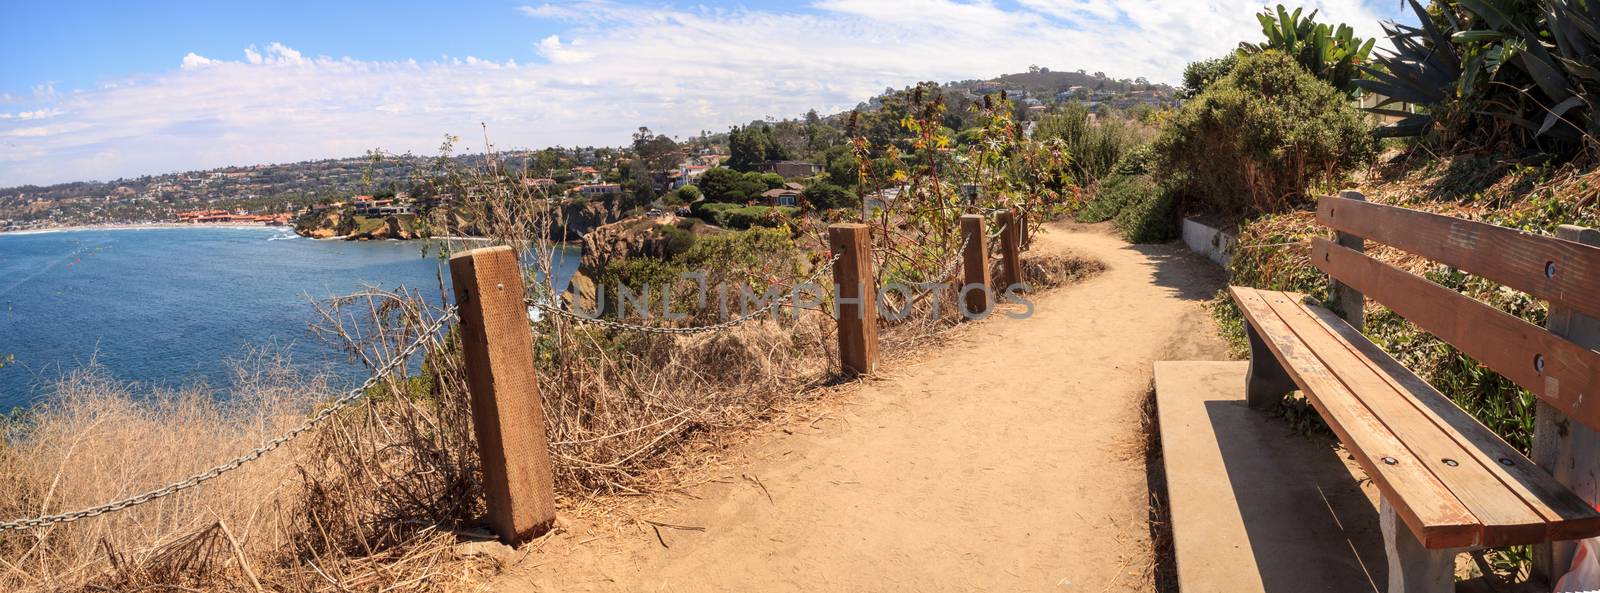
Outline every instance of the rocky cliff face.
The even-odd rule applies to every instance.
[[[546,233],[550,238],[560,241],[575,241],[582,240],[596,229],[621,220],[623,200],[619,197],[610,197],[600,199],[565,202],[556,207],[552,216],[546,218]]]
[[[624,200],[619,195],[603,199],[566,201],[554,206],[550,216],[541,217],[546,235],[553,240],[563,242],[579,241],[596,229],[621,219]],[[364,230],[359,227],[358,220],[351,212],[329,211],[314,218],[298,222],[295,231],[303,236],[315,238],[344,238],[352,240],[387,239],[412,239],[420,237],[412,216],[387,217],[382,225]],[[442,219],[443,234],[461,236],[480,236],[484,233],[478,223],[465,213],[446,207],[431,214],[431,220],[437,227]]]
[[[582,237],[583,254],[580,264],[580,270],[592,274],[604,269],[609,262],[638,257],[654,257],[664,259],[670,256],[667,249],[671,238],[659,229],[663,225],[670,225],[679,220],[672,217],[665,217],[671,220],[640,218],[633,218],[594,228]]]
[[[360,219],[347,212],[327,212],[313,220],[302,221],[296,225],[295,231],[302,236],[319,239],[340,238],[347,240],[408,240],[418,238],[419,234],[416,229],[415,216],[410,215],[398,216],[393,215],[380,219]],[[373,224],[372,220],[378,220],[377,224]]]

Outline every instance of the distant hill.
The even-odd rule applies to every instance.
[[[417,157],[373,161],[366,156],[282,164],[235,166],[207,170],[144,176],[103,182],[96,181],[0,188],[0,228],[26,228],[44,225],[143,222],[173,220],[178,211],[205,209],[236,209],[259,213],[281,213],[322,201],[344,199],[354,194],[404,190],[411,186],[410,177],[423,161]],[[1006,74],[989,79],[948,82],[937,86],[954,100],[969,102],[989,93],[1007,91],[1035,106],[1057,103],[1059,94],[1079,86],[1092,97],[1091,106],[1102,102],[1116,109],[1138,104],[1167,104],[1175,94],[1175,88],[1138,79],[1116,79],[1099,72],[1069,71],[1032,68],[1026,72]],[[578,164],[602,164],[598,151],[615,154],[604,148],[567,149]],[[499,153],[502,164],[513,170],[533,154],[524,150]],[[890,96],[905,90],[889,89],[862,102],[860,108],[875,110]],[[469,167],[482,163],[483,155],[458,155],[456,164]],[[845,114],[834,114],[825,118],[840,128]]]

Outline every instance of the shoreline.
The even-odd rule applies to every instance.
[[[153,223],[140,223],[76,225],[32,229],[10,230],[0,230],[0,237],[79,232],[106,231],[124,231],[170,229],[215,229],[285,231],[296,237],[316,241],[345,241],[347,236],[340,236],[320,238],[306,236],[295,232],[295,227],[284,225],[256,225],[217,223],[151,222]],[[455,236],[451,235],[411,239],[381,239],[385,241],[441,241],[486,242],[491,240],[485,237]],[[583,243],[580,239],[570,241],[551,241],[556,245],[566,247],[581,247]]]
[[[76,225],[31,229],[0,231],[0,236],[13,235],[26,235],[94,231],[145,230],[162,229],[216,229],[293,231],[293,227],[287,226],[231,224],[221,223],[213,224],[199,223],[158,222],[160,223],[98,224],[90,225]]]

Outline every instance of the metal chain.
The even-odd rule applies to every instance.
[[[358,387],[346,393],[296,427],[239,457],[181,481],[122,500],[72,512],[16,520],[0,524],[0,532],[34,528],[69,522],[123,510],[169,496],[216,478],[278,448],[320,424],[336,413],[362,399],[370,388],[408,359],[425,343],[433,339],[446,322],[456,316],[455,307],[451,304],[418,338],[402,350]]]
[[[778,303],[726,321],[711,325],[683,327],[650,326],[625,323],[598,317],[589,317],[577,314],[555,305],[532,299],[527,299],[528,305],[579,323],[600,325],[616,330],[658,334],[686,335],[713,332],[728,329],[769,314],[771,310],[783,302]],[[819,267],[804,282],[811,283],[817,280],[841,258],[842,254],[836,254],[826,263]],[[792,299],[792,295],[784,300]]]

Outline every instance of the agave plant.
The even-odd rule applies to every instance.
[[[1268,41],[1257,44],[1242,42],[1239,49],[1246,53],[1259,53],[1270,49],[1280,51],[1293,57],[1310,72],[1349,95],[1357,89],[1351,82],[1359,73],[1358,68],[1368,60],[1375,40],[1355,37],[1353,29],[1342,23],[1335,27],[1315,21],[1317,10],[1302,18],[1303,8],[1296,8],[1291,14],[1281,3],[1274,10],[1265,10],[1256,16]]]
[[[1356,81],[1357,86],[1386,98],[1370,112],[1404,118],[1379,132],[1391,136],[1418,135],[1434,127],[1437,114],[1463,110],[1479,120],[1487,119],[1511,123],[1533,143],[1547,137],[1570,143],[1600,132],[1600,112],[1593,104],[1600,94],[1600,0],[1460,0],[1437,2],[1437,15],[1431,13],[1414,0],[1407,0],[1420,19],[1420,28],[1390,23],[1384,26],[1395,47],[1394,53],[1378,55],[1376,65],[1361,68],[1369,79]],[[1392,107],[1397,103],[1408,103],[1423,107],[1423,113],[1415,114]]]

